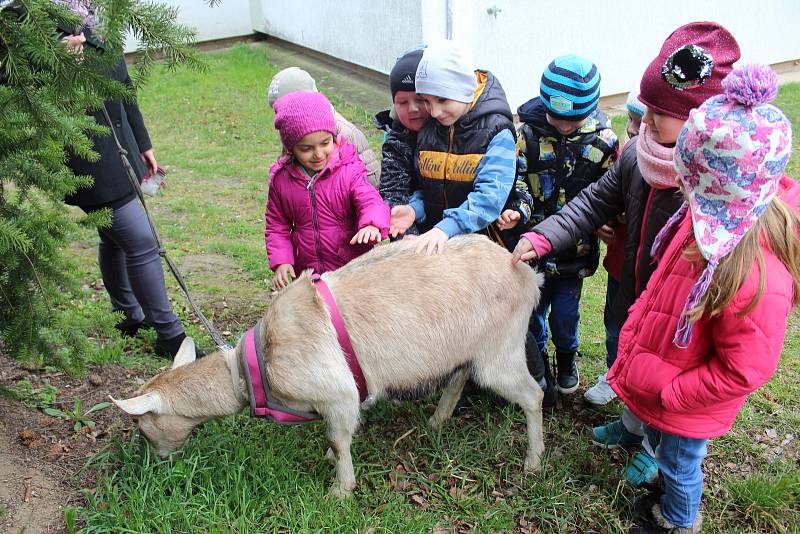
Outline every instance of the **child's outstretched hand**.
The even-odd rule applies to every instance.
[[[276,289],[280,289],[285,287],[292,282],[292,281],[296,276],[292,264],[281,264],[276,268],[273,279],[273,284]]]
[[[405,204],[406,205],[396,205],[391,210],[390,228],[389,232],[392,237],[396,237],[400,234],[405,233],[413,224],[415,222],[416,216],[415,210],[409,205]]]
[[[416,245],[415,252],[430,256],[431,255],[439,254],[443,252],[448,238],[447,234],[438,228],[435,227],[421,235],[416,240]]]
[[[616,241],[616,236],[614,230],[608,225],[604,225],[595,231],[595,235],[607,245],[611,245]]]
[[[520,222],[521,216],[519,212],[515,210],[509,209],[505,209],[501,214],[496,223],[500,230],[508,230],[513,228]]]
[[[517,244],[512,255],[512,264],[517,264],[520,260],[527,261],[538,257],[533,248],[531,241],[524,237],[522,237]]]
[[[379,242],[381,239],[381,235],[380,231],[376,226],[368,225],[359,230],[355,236],[351,239],[350,244],[354,245],[357,244],[367,244],[373,242]]]

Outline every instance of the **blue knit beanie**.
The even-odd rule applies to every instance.
[[[557,58],[550,63],[541,78],[540,89],[541,99],[551,115],[557,118],[572,121],[579,121],[590,115],[597,107],[599,96],[600,75],[595,65],[590,61],[575,55],[565,55]]]
[[[644,103],[639,99],[639,90],[638,86],[629,93],[626,102],[626,106],[627,110],[636,115],[642,118],[646,111],[646,107]]]

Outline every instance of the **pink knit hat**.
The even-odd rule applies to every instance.
[[[778,191],[779,181],[790,159],[792,139],[791,123],[779,109],[769,103],[778,93],[777,75],[770,67],[762,65],[747,65],[734,71],[721,82],[726,93],[710,98],[693,111],[679,134],[674,154],[675,168],[687,194],[687,200],[659,233],[654,243],[652,252],[654,258],[672,227],[690,210],[696,243],[707,264],[699,279],[690,291],[674,340],[676,346],[686,346],[691,338],[691,328],[686,313],[697,306],[708,289],[715,271],[722,259],[734,249],[766,210]]]
[[[332,105],[323,94],[316,92],[293,92],[285,95],[277,99],[274,104],[275,115],[274,126],[279,132],[282,143],[286,150],[291,151],[300,139],[311,132],[326,131],[336,136],[336,123],[333,113]]]
[[[722,26],[713,22],[693,22],[678,28],[665,40],[658,55],[647,68],[640,83],[639,99],[653,111],[683,120],[688,118],[690,110],[697,107],[708,98],[723,92],[721,81],[733,70],[733,63],[740,58],[740,49],[734,37]]]

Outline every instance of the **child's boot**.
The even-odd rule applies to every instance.
[[[636,518],[635,526],[628,530],[628,534],[699,534],[702,529],[702,513],[698,512],[693,525],[689,527],[680,527],[672,523],[664,517],[661,511],[660,498],[661,492],[653,492],[634,502],[634,514]]]
[[[556,378],[557,388],[562,394],[570,394],[575,392],[579,385],[579,374],[575,359],[577,353],[573,351],[564,353],[560,352],[556,353],[557,374]]]

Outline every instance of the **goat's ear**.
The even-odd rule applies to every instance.
[[[155,392],[151,392],[128,399],[122,400],[117,400],[110,396],[109,397],[118,407],[130,415],[138,416],[150,412],[158,413],[162,411],[163,402],[161,396]]]
[[[194,342],[191,337],[186,337],[183,341],[175,357],[171,368],[174,369],[192,362],[196,360],[196,351]]]

